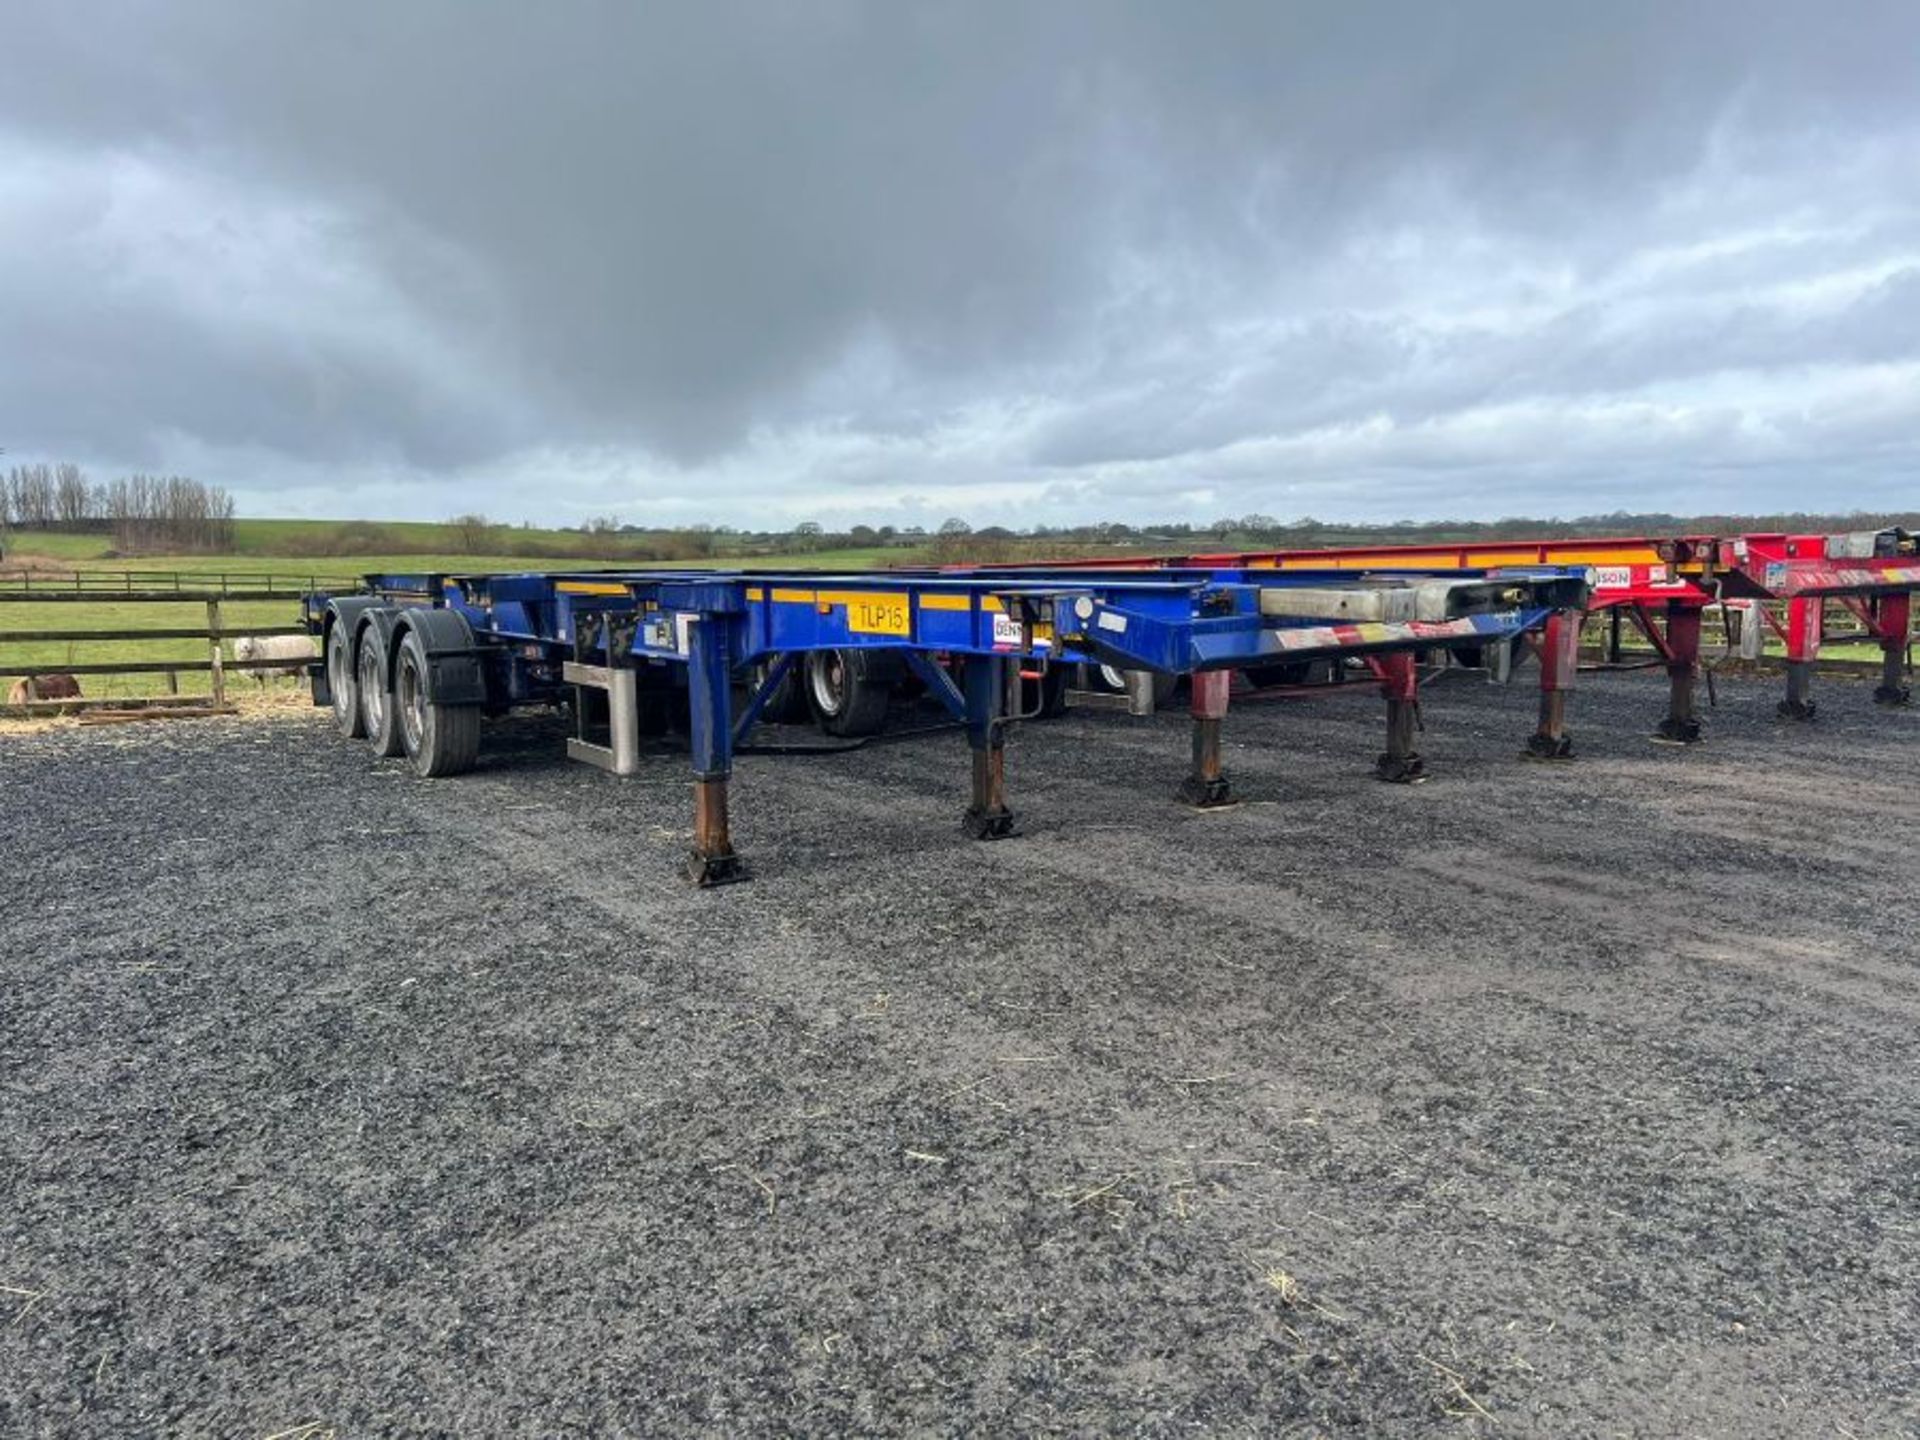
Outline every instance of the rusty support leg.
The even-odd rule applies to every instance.
[[[1669,602],[1666,611],[1666,645],[1670,692],[1669,713],[1659,724],[1653,737],[1656,743],[1682,745],[1698,743],[1702,737],[1695,701],[1695,687],[1702,622],[1702,608],[1697,605],[1686,605]]]
[[[1414,655],[1410,652],[1398,652],[1381,657],[1378,664],[1387,705],[1387,746],[1376,762],[1376,778],[1391,783],[1414,784],[1424,782],[1428,777],[1424,761],[1414,749],[1414,736],[1419,724],[1418,707],[1418,679]]]
[[[1910,639],[1911,594],[1907,592],[1882,596],[1877,608],[1876,629],[1883,653],[1883,666],[1881,683],[1874,693],[1873,700],[1878,704],[1896,706],[1910,704],[1912,690],[1904,683],[1905,658]]]
[[[692,855],[689,864],[689,875],[701,889],[745,878],[744,866],[731,845],[728,814],[728,779],[724,777],[696,779],[694,783],[694,830]]]
[[[1234,803],[1229,782],[1222,768],[1221,753],[1222,723],[1227,712],[1231,678],[1230,671],[1219,670],[1196,673],[1190,677],[1192,730],[1192,762],[1190,771],[1179,788],[1180,798],[1198,809],[1216,808]]]
[[[727,628],[724,619],[702,615],[691,623],[688,668],[690,743],[693,758],[695,815],[693,846],[688,862],[688,875],[702,889],[747,879],[745,866],[731,844],[728,820],[728,785],[731,768],[731,671]]]
[[[1819,651],[1824,622],[1824,601],[1819,597],[1796,596],[1789,600],[1786,631],[1787,651],[1787,696],[1777,707],[1780,718],[1798,721],[1811,721],[1815,716],[1816,704],[1811,697],[1812,670]]]
[[[974,656],[965,661],[963,680],[967,714],[966,728],[971,755],[971,798],[963,817],[963,827],[974,839],[995,840],[1013,835],[1015,818],[1005,802],[1004,751],[1006,732],[1004,717],[1008,685],[1006,673],[1008,662],[998,657]]]
[[[1574,687],[1580,634],[1584,617],[1576,612],[1556,612],[1547,618],[1538,652],[1541,673],[1539,727],[1522,752],[1524,758],[1542,760],[1565,760],[1572,758],[1573,746],[1565,726],[1567,701]]]

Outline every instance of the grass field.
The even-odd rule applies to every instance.
[[[41,556],[86,572],[137,570],[167,575],[272,577],[277,584],[345,584],[367,573],[476,572],[566,568],[620,568],[619,562],[583,559],[560,548],[550,557],[476,555],[451,551],[326,557],[273,553],[306,533],[339,528],[328,523],[296,521],[239,521],[236,553],[127,559],[108,557],[108,536],[58,533],[16,537],[9,557]],[[104,596],[96,602],[13,603],[0,606],[0,631],[182,629],[206,624],[204,603],[116,602]],[[109,642],[0,643],[0,664],[58,671],[74,664],[207,660],[208,646],[192,640],[126,640]],[[817,569],[864,568],[924,561],[924,552],[900,546],[815,551],[799,555],[674,561],[673,566],[690,569],[747,566]],[[160,674],[84,677],[83,690],[90,696],[203,695],[210,692],[210,675]],[[221,624],[231,632],[296,623],[296,601],[227,602]],[[397,524],[380,528],[448,544],[448,526]],[[562,538],[571,532],[512,532],[519,540],[530,534]],[[277,678],[268,684],[290,688],[296,681]],[[234,683],[253,687],[253,678],[241,676]]]

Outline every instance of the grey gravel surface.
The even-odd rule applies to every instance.
[[[1638,674],[1594,681],[1577,697],[1575,765],[1518,763],[1532,696],[1453,678],[1426,695],[1431,784],[1399,789],[1368,780],[1381,707],[1360,695],[1236,708],[1226,757],[1245,804],[1203,816],[1170,802],[1185,756],[1185,722],[1087,710],[1016,736],[1008,772],[1024,835],[997,845],[961,836],[965,749],[951,734],[839,756],[743,760],[734,819],[753,882],[699,894],[674,877],[691,819],[682,761],[664,756],[626,783],[563,762],[551,719],[500,726],[474,776],[422,783],[308,716],[0,737],[0,1435],[270,1436],[957,1432],[1873,1436],[1920,1430],[1920,962],[1911,807],[1920,714],[1875,712],[1860,685],[1826,685],[1818,724],[1787,729],[1769,717],[1778,682],[1728,683],[1699,750],[1650,747],[1660,682]]]

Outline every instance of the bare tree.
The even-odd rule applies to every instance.
[[[232,548],[234,533],[234,501],[223,488],[177,476],[164,478],[139,474],[116,480],[104,487],[104,517],[111,526],[116,550],[124,554],[177,551],[215,551]]]
[[[467,513],[453,517],[448,523],[453,532],[456,544],[468,554],[484,553],[493,527],[487,517],[478,513]]]
[[[55,482],[52,468],[45,464],[13,466],[7,481],[11,494],[13,511],[21,528],[49,529],[53,526],[55,515]]]
[[[70,462],[61,462],[55,468],[55,500],[56,518],[61,527],[69,530],[78,529],[90,519],[91,492],[83,472],[79,466]]]

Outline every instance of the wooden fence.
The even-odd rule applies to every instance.
[[[126,600],[185,601],[215,597],[232,600],[296,599],[313,591],[356,591],[362,582],[358,576],[281,573],[172,571],[151,569],[92,569],[53,573],[0,568],[0,600],[30,600],[38,602],[100,602]]]
[[[299,659],[277,658],[241,660],[226,657],[225,644],[242,636],[290,636],[307,634],[304,625],[249,623],[230,628],[223,623],[222,606],[236,601],[287,600],[308,593],[308,589],[238,588],[198,595],[177,590],[0,590],[0,627],[7,627],[7,605],[84,600],[132,604],[160,603],[204,605],[205,625],[187,627],[34,629],[0,628],[0,680],[28,679],[29,697],[27,705],[0,705],[0,716],[33,716],[106,707],[136,707],[156,704],[179,705],[178,677],[183,674],[208,674],[213,708],[224,708],[228,702],[228,675],[256,671],[283,670],[306,663]],[[52,644],[91,645],[155,641],[196,641],[205,646],[205,659],[158,657],[129,660],[23,662],[6,654],[7,646]],[[156,674],[168,677],[168,697],[87,697],[45,701],[32,694],[32,677],[55,674],[89,677]]]

